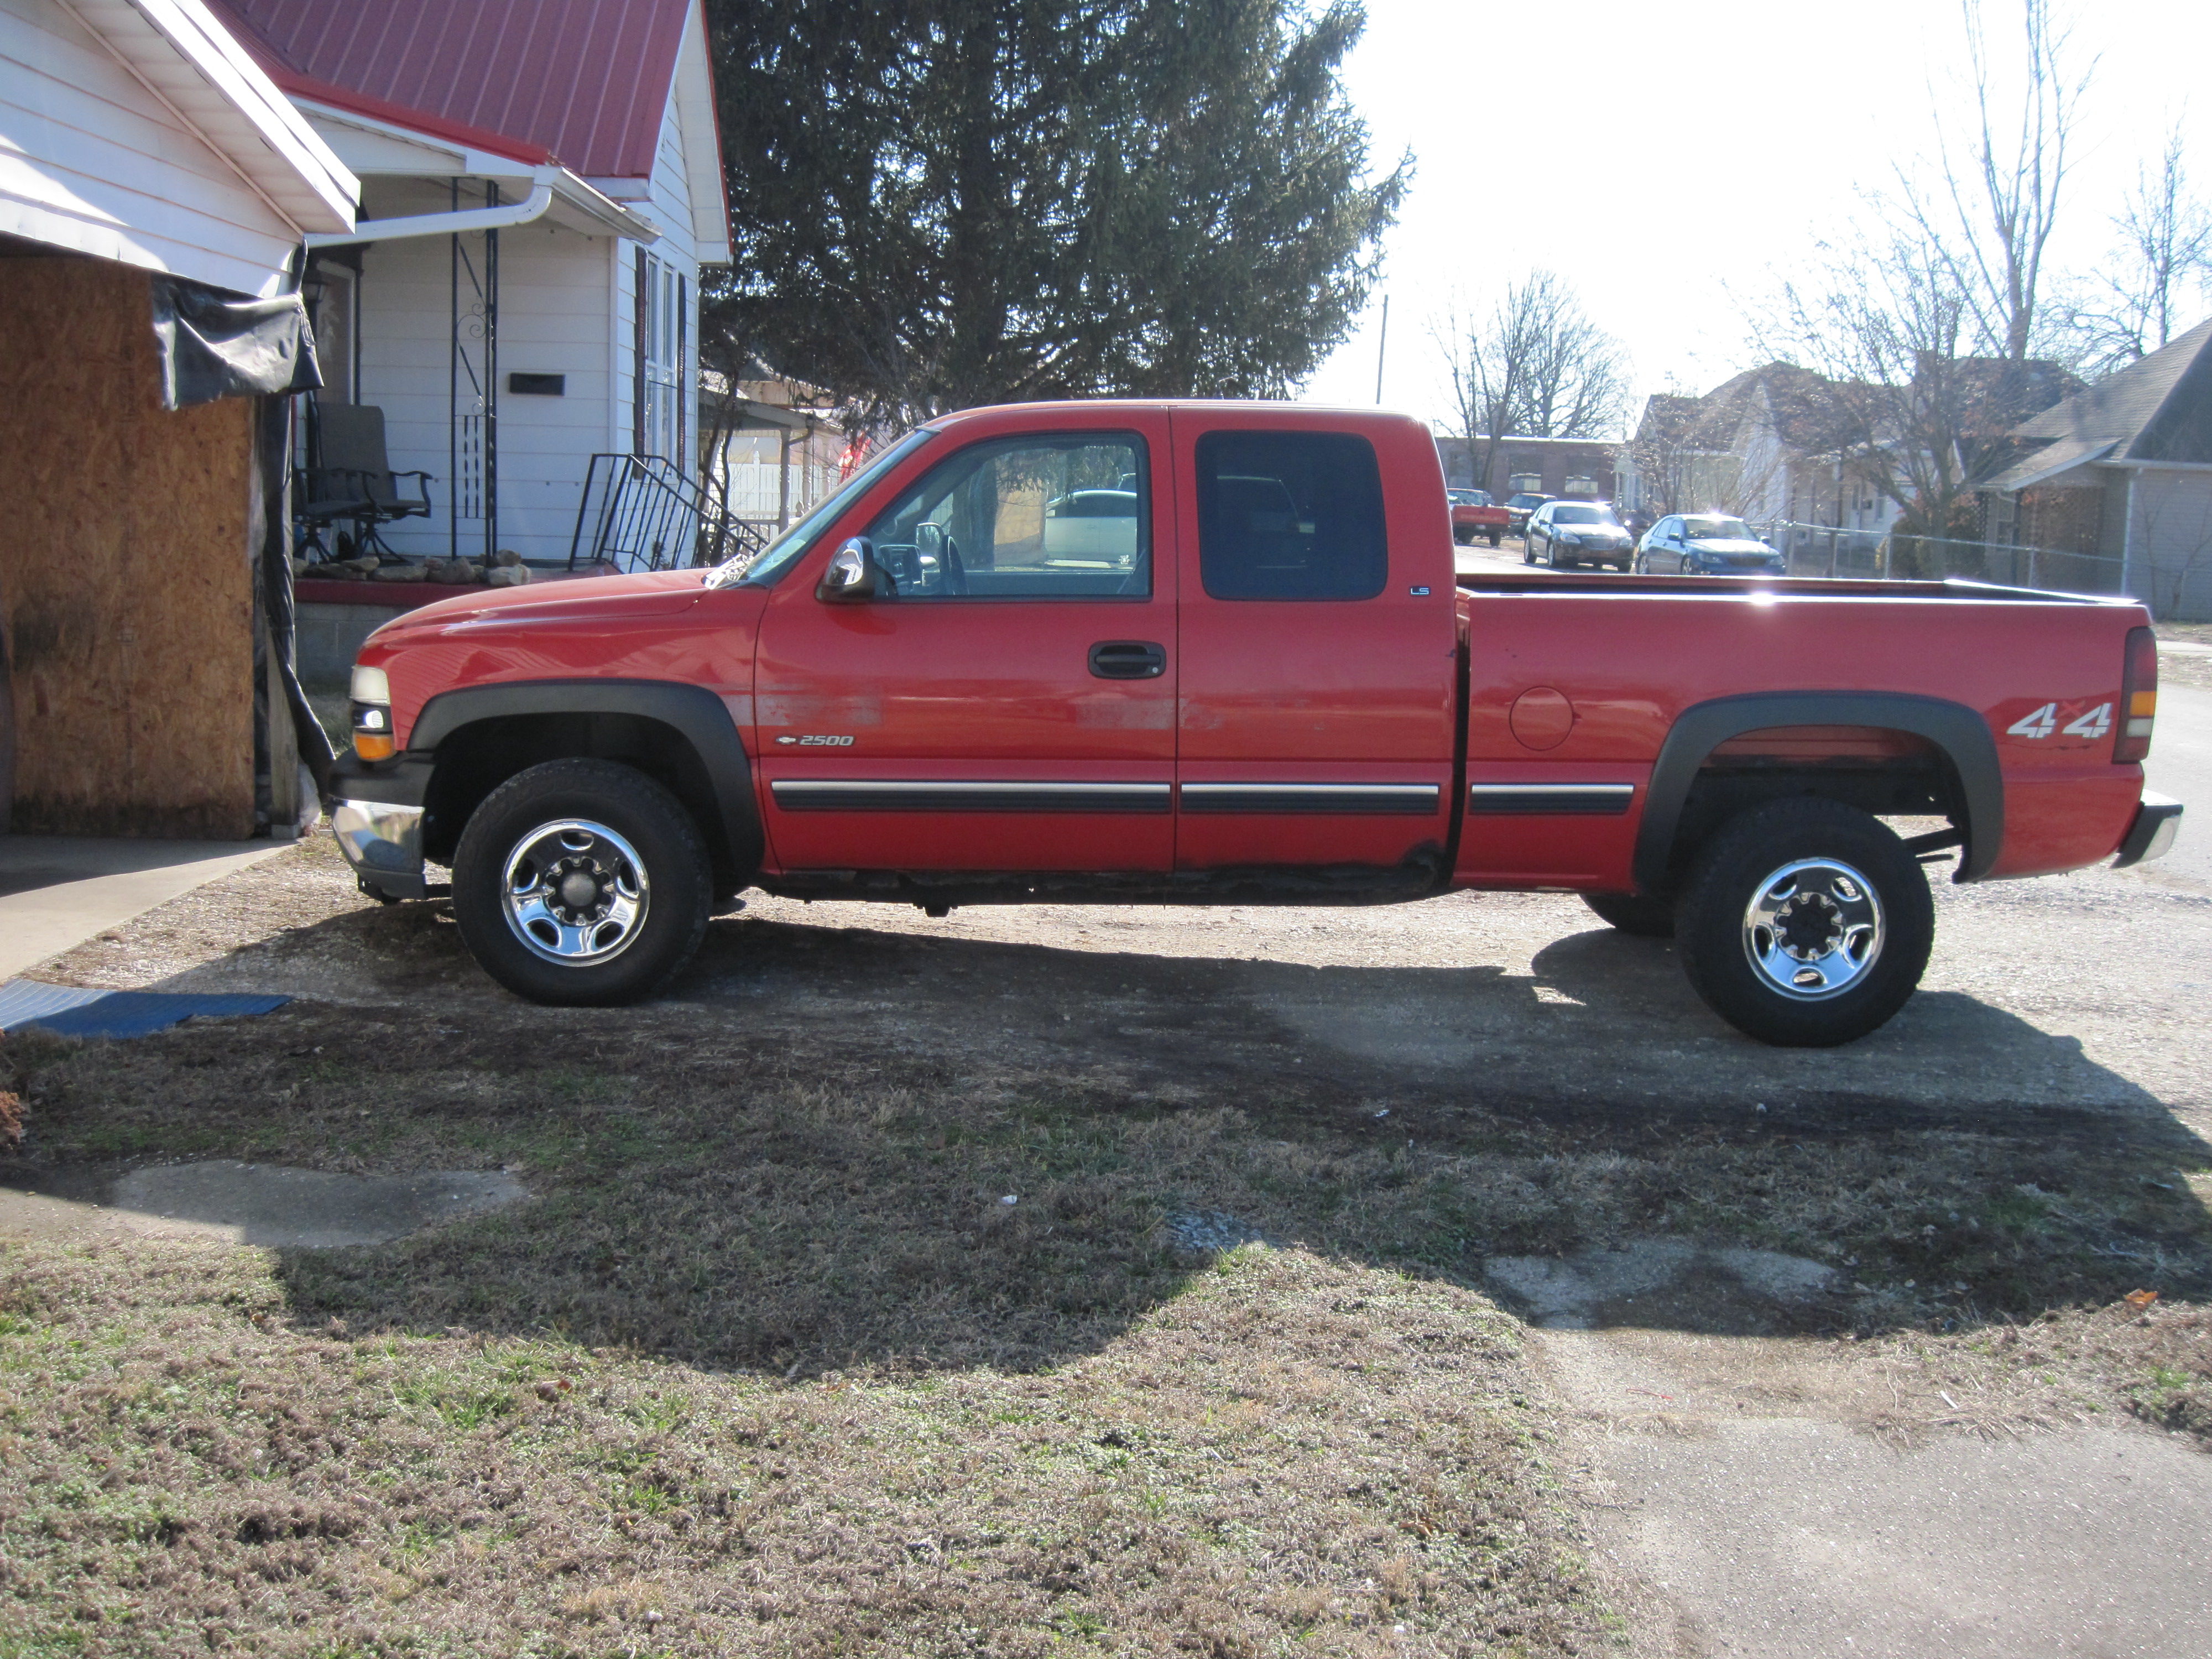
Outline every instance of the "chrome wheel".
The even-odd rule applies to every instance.
[[[536,957],[562,966],[582,966],[606,962],[626,950],[638,937],[646,921],[650,886],[643,863],[629,841],[603,824],[582,819],[565,819],[539,825],[514,843],[503,864],[502,897],[505,919],[517,939]]]
[[[1871,884],[1857,871],[1838,860],[1812,858],[1787,864],[1761,881],[1742,917],[1743,948],[1755,972],[1772,989],[1791,999],[1810,1001],[1837,995],[1861,981],[1873,968],[1884,945],[1885,925],[1881,904]]]

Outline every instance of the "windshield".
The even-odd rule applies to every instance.
[[[937,434],[932,429],[923,428],[910,433],[884,451],[822,503],[781,534],[763,552],[749,562],[743,555],[716,567],[707,577],[705,586],[717,588],[738,585],[771,586],[800,559],[846,508],[896,464]]]
[[[1553,514],[1553,521],[1556,524],[1605,526],[1620,527],[1609,511],[1600,507],[1586,506],[1559,507]]]
[[[1741,519],[1722,516],[1702,516],[1685,520],[1686,535],[1692,539],[1717,539],[1753,540],[1756,538],[1747,525]]]

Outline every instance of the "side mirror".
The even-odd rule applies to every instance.
[[[896,584],[875,561],[872,543],[865,537],[853,537],[843,543],[832,556],[817,589],[817,599],[828,603],[859,603],[896,596]]]

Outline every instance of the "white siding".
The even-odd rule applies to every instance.
[[[696,475],[698,434],[695,428],[698,379],[698,264],[687,168],[688,157],[672,94],[664,111],[655,166],[646,199],[635,205],[663,234],[645,250],[650,257],[675,268],[684,276],[686,301],[684,377],[678,398],[686,422],[688,454],[679,460],[686,473]],[[619,243],[614,279],[615,307],[610,324],[614,401],[609,421],[613,448],[629,453],[635,436],[636,282],[639,244],[624,240]]]
[[[54,0],[0,0],[0,232],[252,295],[278,292],[298,233],[227,161],[204,142]]]
[[[609,239],[589,237],[542,222],[501,232],[497,383],[498,543],[535,562],[566,559],[590,456],[606,448],[612,377],[605,346],[609,314]],[[431,236],[374,245],[366,253],[362,286],[360,401],[384,408],[391,463],[396,470],[422,469],[433,474],[434,517],[387,528],[386,540],[410,556],[444,556],[455,544],[465,556],[482,554],[484,527],[481,519],[451,520],[454,501],[450,331],[452,272],[449,238]],[[565,375],[564,395],[558,398],[510,394],[506,380],[516,372]],[[464,246],[481,271],[483,237],[465,237]],[[464,310],[474,299],[464,276]]]
[[[2164,471],[2146,468],[2135,474],[2132,538],[2128,569],[2130,591],[2150,605],[2155,615],[2164,618],[2191,621],[2212,620],[2212,471]]]

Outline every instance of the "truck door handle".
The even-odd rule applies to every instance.
[[[1143,679],[1163,676],[1166,665],[1165,647],[1151,641],[1111,641],[1095,643],[1088,651],[1089,671],[1093,677],[1107,679]]]

